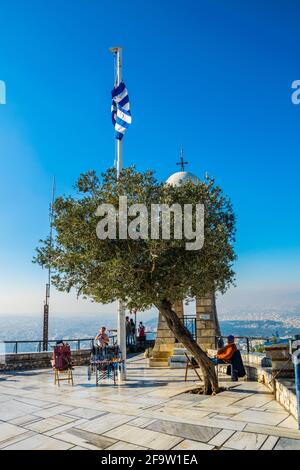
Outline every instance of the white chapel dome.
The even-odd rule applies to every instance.
[[[201,183],[200,182],[200,180],[197,176],[190,172],[184,171],[180,171],[182,172],[177,172],[173,174],[167,179],[166,184],[169,184],[173,186],[180,186],[186,183],[187,182],[191,182],[195,184]]]

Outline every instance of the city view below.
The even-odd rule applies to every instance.
[[[257,310],[252,310],[249,308],[237,311],[220,314],[220,319],[221,335],[226,336],[232,334],[236,336],[261,337],[266,338],[276,337],[283,338],[290,338],[299,333],[300,329],[300,305],[294,305],[282,309],[268,308]],[[117,329],[117,317],[112,315],[106,316],[102,314],[97,315],[83,314],[72,317],[57,316],[59,315],[52,316],[49,325],[49,340],[57,340],[62,338],[75,339],[91,338],[95,336],[101,326],[105,325],[109,331]],[[37,341],[42,339],[42,315],[10,315],[0,315],[0,341]],[[143,320],[146,330],[148,339],[155,339],[155,335],[157,327],[157,315],[150,319],[144,321],[142,311],[137,317],[137,323]],[[36,351],[37,345],[24,344],[23,351]]]

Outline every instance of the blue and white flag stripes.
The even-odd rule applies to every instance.
[[[127,129],[130,125],[132,121],[130,110],[130,106],[128,94],[126,87],[123,80],[119,85],[112,90],[112,107],[111,105],[112,120],[116,133],[116,138],[121,140]]]

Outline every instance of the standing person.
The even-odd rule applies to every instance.
[[[102,326],[104,327],[101,327],[98,334],[96,335],[95,340],[96,344],[102,349],[109,345],[109,338],[106,332],[106,327]]]
[[[139,339],[140,344],[145,344],[146,337],[145,332],[145,328],[142,322],[140,322],[139,325],[138,329]]]
[[[131,344],[135,344],[135,339],[136,327],[134,322],[133,319],[130,319],[131,335]]]
[[[131,337],[131,324],[129,320],[129,318],[130,317],[126,316],[126,320],[125,324],[126,328],[126,346],[128,346],[130,345]]]

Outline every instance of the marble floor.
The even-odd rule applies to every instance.
[[[221,384],[227,390],[213,397],[184,393],[199,384],[191,371],[188,382],[184,382],[184,369],[150,368],[140,355],[128,360],[126,382],[116,385],[108,380],[96,388],[93,378],[89,383],[86,367],[77,367],[74,372],[74,387],[63,382],[59,388],[53,384],[53,371],[43,370],[0,374],[0,449],[7,450],[21,449],[96,450],[134,450],[143,449],[166,450],[273,450],[300,449],[300,436],[295,419],[275,401],[269,390],[262,384],[244,381],[237,383],[230,382],[227,377],[221,377]]]

